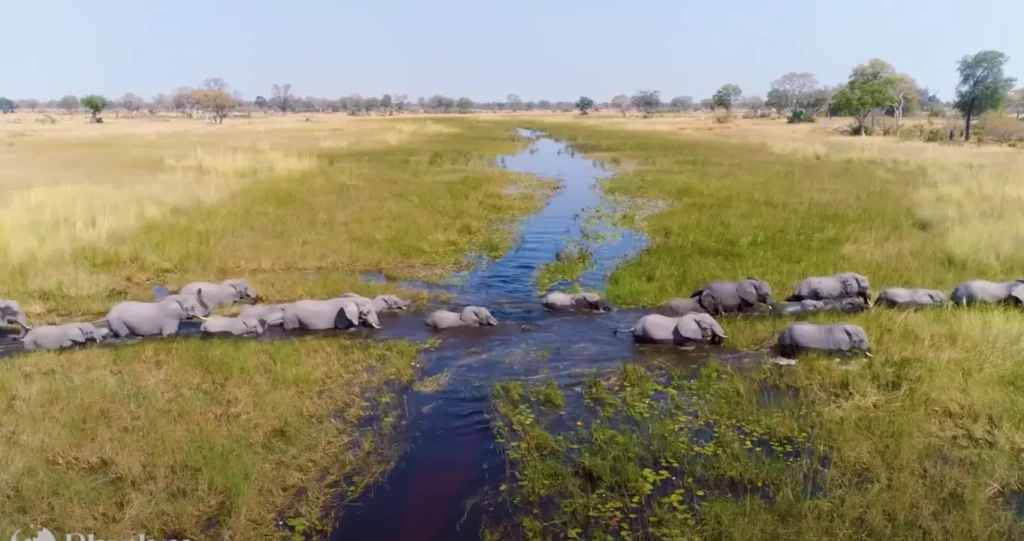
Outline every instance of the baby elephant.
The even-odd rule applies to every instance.
[[[570,294],[559,292],[550,292],[543,296],[541,303],[544,307],[550,310],[584,310],[606,312],[611,310],[607,304],[600,296],[595,293],[589,292],[574,294]]]
[[[283,324],[285,310],[291,303],[286,303],[282,304],[254,305],[243,307],[237,318],[248,319],[256,319],[264,322],[264,327],[276,326]]]
[[[951,295],[952,302],[956,305],[964,306],[981,303],[997,303],[1024,304],[1024,280],[1018,280],[1007,282],[994,282],[983,280],[970,280],[962,283],[955,287]]]
[[[477,306],[467,306],[459,314],[448,310],[438,310],[426,316],[425,323],[429,327],[440,329],[444,329],[463,326],[494,326],[498,325],[498,321],[486,308]]]
[[[201,333],[214,334],[226,333],[238,336],[255,334],[258,335],[264,333],[264,326],[259,320],[251,318],[214,316],[204,321],[200,328]]]
[[[119,303],[112,308],[105,318],[114,334],[123,338],[131,335],[142,336],[160,335],[165,337],[177,333],[180,321],[193,318],[202,318],[210,310],[201,302],[200,297],[178,294],[168,296],[158,302],[148,302],[127,301]]]
[[[22,340],[23,345],[26,350],[48,349],[58,349],[71,347],[77,344],[84,344],[91,340],[99,343],[110,334],[110,330],[102,327],[98,328],[90,323],[68,323],[70,324],[39,326],[29,330]]]
[[[895,287],[883,289],[874,302],[874,306],[901,307],[938,306],[944,305],[947,300],[946,296],[943,292],[936,290],[913,288],[904,288]]]
[[[28,323],[27,318],[18,301],[8,300],[0,300],[0,326],[18,326],[20,329],[19,337],[24,337],[29,330],[33,328]]]
[[[695,297],[683,298],[673,298],[668,300],[660,307],[658,311],[664,314],[672,316],[682,316],[691,313],[707,313],[707,311],[699,302],[699,296]]]
[[[844,272],[832,276],[818,277],[810,277],[803,280],[796,288],[793,295],[786,300],[790,301],[838,299],[852,297],[861,297],[865,303],[870,304],[870,298],[869,283],[867,277],[853,272]]]
[[[772,293],[769,285],[765,282],[756,278],[749,277],[738,281],[711,281],[690,295],[691,299],[697,299],[699,305],[709,314],[718,315],[725,313],[736,313],[753,311],[759,304],[770,305],[772,301]]]
[[[405,301],[394,295],[379,295],[371,299],[362,296],[355,293],[348,292],[338,296],[341,298],[358,298],[370,303],[377,313],[392,310],[405,310],[413,303],[410,301]]]
[[[659,344],[670,344],[685,345],[710,339],[712,344],[719,344],[727,337],[723,329],[711,315],[700,313],[692,313],[677,317],[670,317],[659,314],[651,314],[644,316],[631,328],[615,332],[631,332],[636,343]]]
[[[779,335],[776,347],[779,355],[789,358],[795,358],[801,351],[810,350],[837,353],[847,353],[858,351],[871,358],[868,339],[864,330],[859,326],[848,324],[833,324],[819,325],[803,322],[791,324]]]
[[[796,316],[820,312],[838,312],[850,314],[862,312],[868,309],[869,305],[860,297],[845,298],[825,300],[810,300],[778,302],[773,304],[771,315],[784,317],[789,316]]]
[[[208,305],[210,310],[228,306],[247,300],[258,301],[258,296],[245,279],[228,279],[218,284],[209,282],[193,282],[186,285],[179,290],[179,294],[197,296],[202,291],[202,301]]]

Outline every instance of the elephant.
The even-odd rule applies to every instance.
[[[796,288],[793,295],[786,301],[817,300],[826,300],[853,297],[861,297],[870,307],[870,296],[869,283],[867,277],[853,272],[843,272],[831,276],[819,277],[809,277],[803,280]]]
[[[25,314],[18,301],[10,300],[0,300],[0,326],[10,326],[17,325],[20,329],[19,338],[23,338],[33,327],[28,322]]]
[[[847,353],[858,351],[871,358],[868,338],[863,328],[857,325],[845,324],[831,324],[819,325],[803,322],[799,322],[789,326],[779,335],[776,346],[779,354],[784,357],[793,358],[804,350],[815,350],[824,352]]]
[[[791,301],[772,303],[770,314],[776,316],[796,316],[818,312],[858,313],[868,309],[868,304],[860,297],[843,298],[824,300],[815,300],[807,299],[799,301]]]
[[[201,289],[196,296],[177,294],[168,296],[158,302],[125,301],[117,304],[109,311],[105,318],[112,332],[122,338],[132,335],[143,336],[161,335],[165,337],[177,333],[180,321],[195,318],[204,319],[204,315],[209,312],[209,307],[202,302]]]
[[[674,298],[670,299],[660,307],[659,312],[672,316],[681,316],[690,313],[708,313],[701,304],[699,297],[679,298]]]
[[[179,290],[179,294],[190,295],[197,295],[201,290],[203,302],[212,310],[242,302],[247,299],[258,303],[258,296],[252,287],[243,279],[227,279],[218,284],[209,282],[193,282],[186,285]]]
[[[27,350],[48,349],[58,349],[71,347],[77,344],[84,344],[91,340],[99,342],[106,338],[110,333],[109,329],[97,327],[90,323],[67,323],[69,324],[39,326],[29,330],[22,340],[23,347]]]
[[[203,322],[199,330],[204,333],[211,334],[227,333],[238,336],[254,334],[258,335],[264,333],[264,324],[260,320],[252,318],[214,316]]]
[[[727,336],[722,328],[710,314],[702,313],[690,313],[677,317],[670,317],[659,314],[648,314],[639,319],[633,327],[615,332],[631,332],[636,343],[685,345],[695,342],[701,342],[709,338],[712,344],[720,344]]]
[[[376,312],[372,307],[368,309],[359,306],[353,298],[335,298],[326,300],[302,300],[286,305],[283,315],[283,326],[285,330],[319,330],[334,329],[347,330],[360,325],[364,325],[379,329],[380,325]]]
[[[772,301],[772,294],[769,284],[752,276],[738,281],[710,281],[689,296],[697,299],[701,307],[711,315],[719,315],[725,313],[735,313],[751,311],[761,304],[769,305]]]
[[[350,292],[338,296],[344,298],[353,298],[364,299],[370,302],[377,313],[392,310],[405,310],[413,303],[410,301],[405,301],[394,295],[378,295],[372,299]]]
[[[942,291],[927,289],[891,287],[882,290],[874,302],[874,306],[901,307],[934,306],[939,306],[943,305],[948,301],[946,296]]]
[[[283,325],[284,312],[291,303],[284,303],[282,304],[252,305],[243,307],[237,317],[245,319],[256,319],[264,322],[264,327]]]
[[[541,303],[544,307],[550,310],[587,310],[603,312],[610,311],[610,307],[600,296],[595,293],[589,292],[574,294],[568,294],[560,292],[550,292],[543,296]]]
[[[1017,280],[1006,282],[993,282],[985,280],[970,280],[957,285],[951,295],[952,304],[964,306],[979,303],[999,303],[1024,304],[1024,280]]]
[[[447,310],[438,310],[426,316],[425,323],[428,327],[439,329],[444,329],[463,326],[494,326],[498,325],[498,321],[490,312],[487,308],[476,306],[467,306],[459,313],[454,312]]]

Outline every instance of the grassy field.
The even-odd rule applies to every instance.
[[[247,278],[267,301],[334,296],[349,289],[369,294],[394,287],[361,283],[360,271],[381,271],[391,276],[430,279],[464,266],[467,253],[502,254],[513,237],[509,222],[538,208],[551,184],[494,168],[494,155],[516,150],[523,143],[499,125],[424,119],[352,119],[337,116],[311,122],[294,117],[234,121],[219,127],[183,120],[122,119],[88,127],[77,122],[3,124],[0,133],[0,217],[0,297],[21,300],[34,323],[97,318],[120,299],[150,299],[152,285],[178,286],[195,279]],[[416,346],[400,343],[380,345],[329,337],[276,343],[167,339],[116,348],[22,355],[0,363],[2,445],[0,455],[0,532],[42,523],[57,532],[91,531],[107,539],[139,533],[200,539],[268,539],[286,535],[276,525],[279,518],[306,534],[329,522],[338,503],[379,480],[395,456],[394,430],[402,420],[395,392],[414,383]]]
[[[816,321],[845,320],[865,327],[876,357],[848,365],[810,357],[792,369],[764,368],[743,376],[729,371],[715,375],[723,388],[680,403],[668,401],[654,417],[637,417],[634,411],[619,412],[619,435],[607,442],[597,429],[571,433],[536,429],[545,422],[516,423],[518,418],[544,419],[544,405],[499,394],[496,404],[507,443],[513,478],[529,482],[508,489],[526,510],[512,530],[547,539],[579,538],[736,539],[742,538],[859,539],[1003,539],[1020,537],[1024,530],[1010,508],[1021,500],[1024,417],[1021,312],[1012,308],[901,312],[880,310],[857,316],[817,316]],[[595,157],[620,164],[621,174],[604,185],[610,193],[670,202],[668,209],[643,222],[653,245],[612,275],[607,293],[618,305],[654,305],[689,292],[708,280],[755,276],[768,281],[782,298],[804,277],[850,270],[868,275],[875,291],[889,285],[946,289],[967,278],[1016,279],[1024,263],[1019,178],[1024,171],[1024,153],[1010,148],[970,148],[889,140],[830,137],[802,126],[781,137],[782,125],[754,124],[702,131],[693,119],[654,121],[601,117],[594,119],[550,119],[529,123]],[[704,487],[683,487],[674,517],[666,518],[660,503],[629,490],[645,486],[644,467],[657,472],[668,458],[709,474]],[[689,418],[695,408],[717,425],[714,457],[699,449],[669,448],[669,456],[651,456],[659,441],[671,441],[659,427],[663,420]],[[808,452],[794,464],[752,453],[733,427],[747,426],[774,443],[812,433]],[[733,346],[749,349],[771,344],[788,320],[722,320]],[[584,486],[560,481],[580,472],[563,469],[590,460],[611,468]],[[530,493],[544,480],[559,489],[560,503]],[[630,387],[607,385],[618,404],[630,404]],[[689,384],[690,374],[659,383],[682,393]],[[636,506],[637,495],[647,511],[619,516],[606,512]],[[669,530],[651,530],[650,516],[673,521]],[[798,489],[810,473],[819,487],[811,494]],[[765,389],[781,390],[784,401],[765,401]],[[828,456],[827,468],[816,460]]]

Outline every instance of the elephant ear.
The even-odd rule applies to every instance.
[[[696,321],[696,319],[691,317],[683,317],[679,319],[673,331],[677,338],[681,337],[686,340],[699,342],[704,340],[704,333]]]
[[[335,318],[335,327],[344,329],[359,325],[359,311],[358,306],[354,303],[347,302],[342,305]],[[338,319],[342,317],[347,320],[346,325],[342,327],[338,325]]]
[[[1011,301],[1015,304],[1020,304],[1024,305],[1024,284],[1019,284],[1011,288],[1009,297]]]
[[[464,308],[460,315],[460,319],[467,325],[479,325],[480,321],[480,318],[476,307],[470,306]]]
[[[708,314],[716,315],[721,312],[721,308],[718,296],[709,288],[701,291],[699,295],[698,301]]]
[[[713,337],[718,339],[727,337],[724,330],[714,318],[706,314],[699,314],[696,318],[697,323],[701,330],[703,335]]]
[[[842,351],[849,351],[853,348],[853,344],[855,341],[855,337],[853,333],[853,329],[848,326],[842,326],[840,332],[834,333],[836,342],[835,346]]]
[[[69,333],[69,338],[73,343],[83,344],[87,342],[87,337],[85,333],[81,327],[75,326]]]
[[[737,285],[737,292],[741,300],[750,306],[756,306],[760,299],[758,288],[755,281],[751,279],[741,280]]]

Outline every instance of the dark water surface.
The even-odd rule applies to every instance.
[[[500,485],[505,469],[488,420],[489,392],[497,381],[551,376],[563,388],[579,387],[592,370],[607,370],[665,352],[664,348],[635,347],[628,335],[615,335],[612,329],[629,327],[646,311],[622,310],[607,314],[551,313],[540,307],[534,277],[542,265],[554,261],[557,253],[569,242],[580,242],[584,231],[600,234],[598,243],[585,243],[592,252],[595,266],[577,281],[584,289],[602,291],[607,276],[621,261],[636,254],[646,243],[644,236],[600,223],[585,225],[584,214],[603,204],[597,182],[612,175],[594,161],[578,156],[566,145],[520,129],[520,134],[532,139],[530,147],[514,156],[499,157],[499,164],[513,171],[561,180],[562,186],[541,211],[522,222],[519,242],[500,260],[479,263],[465,278],[463,287],[448,290],[456,295],[452,305],[478,304],[487,306],[502,323],[496,328],[457,329],[440,333],[442,341],[438,349],[421,354],[427,377],[443,373],[450,377],[447,385],[435,392],[412,391],[406,396],[410,417],[407,430],[407,450],[383,484],[346,507],[330,538],[335,541],[363,540],[444,541],[478,539],[482,508],[466,504],[488,487]],[[416,339],[439,335],[425,328],[420,318],[396,317],[382,322],[381,337]],[[679,353],[681,359],[706,359],[706,354]]]

